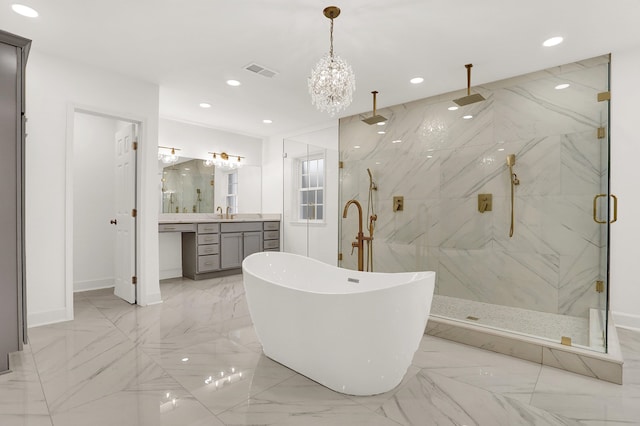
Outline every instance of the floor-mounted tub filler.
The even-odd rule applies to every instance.
[[[391,390],[400,383],[408,368],[425,330],[430,311],[435,282],[435,272],[381,273],[354,271],[333,266],[303,256],[279,252],[261,252],[247,257],[243,263],[244,285],[250,313],[257,334],[266,356],[337,392],[354,395],[373,395]]]

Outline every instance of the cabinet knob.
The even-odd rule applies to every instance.
[[[117,219],[112,219],[111,221],[110,219],[110,224],[117,225]]]

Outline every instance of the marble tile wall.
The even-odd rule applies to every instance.
[[[374,270],[384,272],[428,269],[437,271],[437,294],[478,301],[587,318],[589,307],[602,306],[602,296],[594,291],[595,280],[602,279],[604,268],[602,250],[606,243],[606,228],[593,221],[593,197],[605,188],[608,164],[606,140],[597,139],[597,128],[608,125],[608,102],[597,102],[597,93],[608,90],[608,56],[603,56],[477,87],[471,90],[482,94],[487,100],[451,111],[452,100],[461,96],[460,91],[377,110],[388,119],[384,126],[370,126],[360,121],[365,115],[340,119],[341,205],[350,199],[360,200],[366,215],[369,181],[366,169],[371,169],[378,188],[372,195],[377,217],[374,239]],[[342,266],[355,269],[357,256],[349,254],[357,231],[356,215],[341,220]],[[515,234],[509,238],[510,212],[510,185],[506,154],[516,154],[515,171],[521,183],[515,189]],[[480,193],[492,193],[493,207],[492,212],[479,213],[477,197]],[[404,196],[404,212],[392,212],[393,198],[397,195]],[[569,89],[559,90],[554,87],[561,83],[570,83]],[[606,215],[606,205],[602,202],[600,216]]]

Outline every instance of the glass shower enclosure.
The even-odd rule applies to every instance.
[[[604,352],[607,348],[609,224],[616,219],[616,199],[609,193],[609,54],[475,87],[471,89],[486,100],[459,107],[453,100],[462,96],[459,91],[378,110],[388,120],[382,125],[370,125],[362,121],[366,115],[342,118],[339,129],[340,181],[340,206],[353,198],[366,206],[370,190],[369,168],[377,187],[374,199],[377,219],[373,258],[375,272],[436,270],[437,280],[432,315]],[[351,255],[351,244],[357,232],[357,221],[339,218],[339,248],[342,267],[356,269],[355,255]],[[394,197],[402,197],[404,207],[398,211]]]

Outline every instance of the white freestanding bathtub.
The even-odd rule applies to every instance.
[[[372,395],[389,391],[400,383],[410,364],[424,332],[429,314],[435,285],[435,272],[383,273],[360,272],[336,267],[303,256],[278,252],[261,252],[247,257],[243,263],[244,284],[251,317],[266,356],[335,391],[353,395]]]

